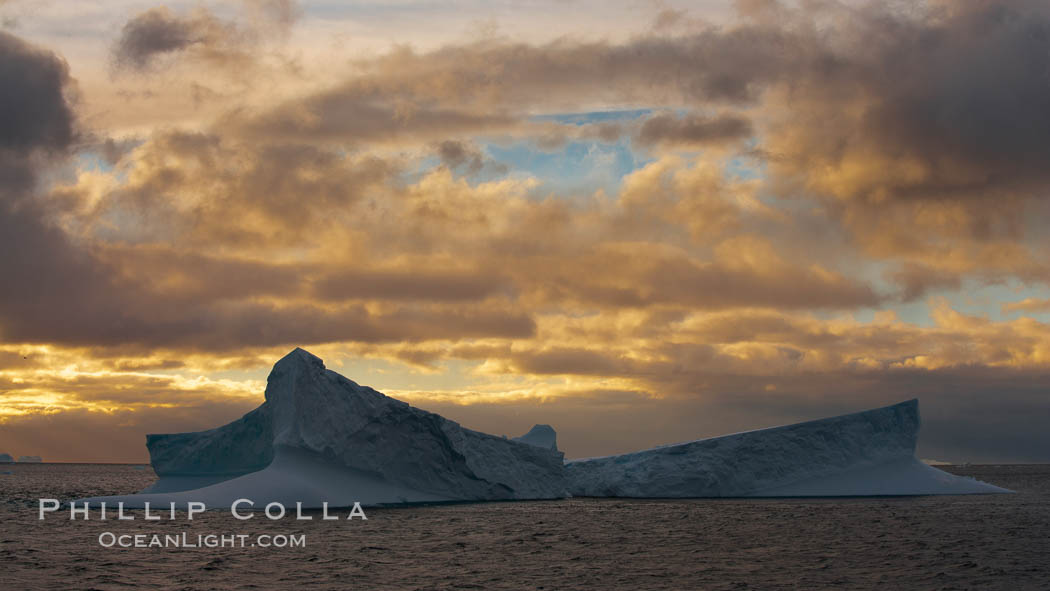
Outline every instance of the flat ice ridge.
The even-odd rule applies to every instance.
[[[576,460],[565,463],[573,496],[646,498],[808,496],[854,496],[998,493],[1010,491],[969,478],[956,476],[921,463],[914,455],[920,421],[917,399],[885,407],[841,416],[670,445],[622,455]]]

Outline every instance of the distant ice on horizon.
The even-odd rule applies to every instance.
[[[20,463],[41,463],[43,459],[39,456],[29,455],[19,456],[18,461]]]

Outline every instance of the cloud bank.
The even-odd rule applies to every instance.
[[[605,453],[853,410],[923,396],[928,456],[948,459],[1046,461],[1040,388],[1050,361],[1045,185],[1050,14],[1043,2],[964,2],[913,5],[738,2],[735,19],[715,26],[671,10],[656,26],[625,38],[522,40],[496,34],[418,50],[402,44],[380,52],[351,52],[318,66],[304,63],[295,32],[321,18],[289,2],[249,2],[228,13],[160,7],[129,15],[113,39],[104,39],[118,79],[141,85],[133,98],[156,114],[123,121],[123,103],[103,103],[56,52],[0,32],[0,144],[2,269],[9,286],[0,293],[0,447],[39,444],[46,425],[72,425],[53,450],[89,440],[89,425],[126,424],[121,443],[159,425],[163,410],[178,407],[182,427],[205,428],[250,406],[252,389],[273,359],[292,346],[313,347],[351,376],[489,431],[519,432],[534,422],[557,422],[571,456]],[[196,117],[172,123],[166,106],[186,99]],[[117,453],[117,443],[74,459]]]

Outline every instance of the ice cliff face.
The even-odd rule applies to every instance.
[[[269,465],[273,459],[272,408],[265,403],[238,420],[218,428],[200,432],[172,434],[147,434],[147,447],[150,453],[151,464],[158,476],[208,476],[231,477],[260,470]]]
[[[9,454],[5,453],[0,453],[0,463],[11,463],[14,461],[13,457]]]
[[[917,399],[887,407],[824,419],[671,445],[622,455],[571,461],[566,464],[572,495],[608,497],[734,497],[757,496],[827,496],[945,494],[1008,491],[970,479],[958,477],[922,464],[913,456],[920,422]]]
[[[203,485],[262,470],[271,464],[280,450],[293,450],[298,457],[305,453],[335,468],[350,470],[377,481],[420,493],[422,497],[450,500],[487,500],[555,498],[567,495],[562,454],[555,449],[533,446],[467,429],[454,422],[359,385],[324,367],[322,360],[299,348],[278,361],[269,376],[263,405],[238,420],[217,429],[196,433],[148,436],[147,443],[154,469],[163,480],[147,492],[169,492],[173,487],[165,485],[164,476],[183,477],[175,480]]]

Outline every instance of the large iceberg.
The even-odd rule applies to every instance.
[[[523,436],[509,439],[466,429],[454,422],[359,385],[326,368],[320,358],[298,348],[276,363],[268,378],[264,403],[231,424],[203,432],[146,436],[157,483],[135,495],[86,499],[130,508],[202,502],[211,507],[228,506],[240,498],[252,499],[258,509],[271,502],[312,507],[460,501],[546,499],[570,496],[623,497],[723,497],[960,494],[1010,491],[929,467],[914,456],[920,420],[917,400],[853,414],[695,441],[621,455],[564,462],[553,427],[538,424]]]
[[[147,444],[158,482],[138,495],[92,498],[87,501],[124,502],[126,507],[184,505],[189,501],[205,502],[208,506],[228,506],[239,498],[249,498],[259,507],[274,501],[293,507],[299,501],[304,508],[329,506],[369,505],[445,501],[548,499],[568,496],[562,452],[463,428],[457,423],[359,385],[324,367],[322,360],[298,348],[276,363],[268,378],[263,405],[238,420],[217,429],[195,433],[147,436]]]
[[[0,463],[10,463],[15,462],[13,458],[10,454],[6,453],[0,453]]]
[[[569,461],[566,466],[573,496],[618,497],[747,497],[908,495],[997,493],[1010,491],[966,477],[959,477],[926,465],[914,456],[920,421],[917,399],[890,406],[841,416],[670,445],[627,454]]]

